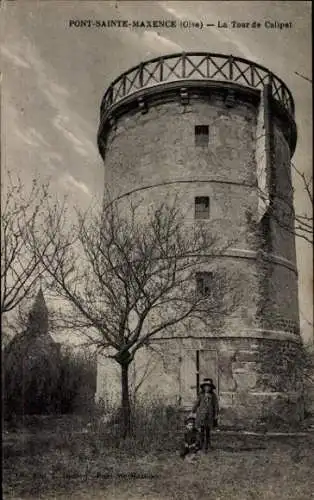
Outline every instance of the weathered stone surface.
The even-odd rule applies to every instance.
[[[298,398],[292,403],[285,395],[285,390],[293,391],[296,385],[295,367],[290,363],[288,388],[283,383],[285,377],[282,368],[286,362],[285,346],[298,342],[298,322],[297,277],[295,270],[295,250],[293,236],[273,222],[268,226],[270,243],[266,250],[260,235],[260,225],[255,224],[258,206],[258,197],[256,193],[256,133],[258,109],[251,101],[237,100],[232,108],[227,108],[219,90],[210,98],[201,98],[195,89],[189,97],[189,106],[181,106],[179,93],[177,99],[149,106],[145,114],[135,111],[120,116],[115,126],[109,131],[105,163],[105,183],[114,197],[128,192],[141,205],[141,216],[145,217],[148,209],[176,196],[178,205],[185,216],[187,228],[194,225],[194,196],[210,196],[210,218],[208,230],[225,244],[229,242],[234,251],[219,256],[219,266],[228,272],[230,279],[230,298],[233,293],[241,295],[241,303],[236,314],[223,319],[222,326],[214,324],[206,330],[202,324],[187,332],[178,327],[174,338],[165,343],[159,342],[160,356],[154,359],[154,370],[145,379],[138,391],[139,395],[157,395],[165,400],[188,405],[196,395],[196,382],[203,372],[196,373],[196,351],[211,350],[217,352],[216,361],[209,359],[206,373],[214,379],[222,408],[221,422],[241,426],[251,425],[276,411],[282,414],[282,405],[289,409],[289,418],[299,420]],[[284,125],[281,119],[274,118],[274,163],[278,192],[292,200],[290,184],[290,149],[282,129]],[[209,125],[209,146],[204,148],[195,146],[194,126],[203,124]],[[137,355],[134,376],[138,378],[148,354],[144,352]],[[276,353],[275,369],[269,357],[269,352]],[[276,391],[283,395],[279,397],[267,393]],[[261,247],[266,253],[267,259],[260,253]],[[248,221],[248,212],[252,217],[253,223]],[[273,344],[269,351],[268,339]]]
[[[233,393],[222,392],[220,393],[219,402],[220,410],[232,407],[233,405]]]
[[[235,372],[233,372],[233,376],[236,383],[237,390],[240,391],[256,388],[257,379],[257,375],[244,369],[240,369]]]

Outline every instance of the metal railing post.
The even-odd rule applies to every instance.
[[[143,87],[143,69],[144,65],[142,62],[139,66],[139,79],[140,87]]]
[[[186,74],[186,56],[184,52],[182,55],[182,77],[185,78]]]
[[[233,64],[234,58],[231,54],[228,59],[229,59],[229,78],[232,82],[233,78]]]
[[[160,82],[164,81],[163,80],[163,72],[164,60],[162,57],[160,60]]]
[[[250,64],[250,71],[251,83],[252,87],[255,87],[255,74],[254,65]]]

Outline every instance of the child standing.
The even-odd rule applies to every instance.
[[[196,422],[198,427],[200,428],[200,445],[206,454],[210,445],[210,432],[212,428],[217,426],[218,410],[219,412],[217,395],[214,393],[215,387],[211,378],[205,378],[200,386],[201,392],[196,402],[193,407],[192,413],[197,412]]]
[[[184,443],[182,446],[180,454],[181,458],[185,458],[188,454],[189,455],[194,458],[196,454],[200,447],[200,442],[199,433],[195,426],[195,418],[191,416],[186,419],[186,428],[184,436]]]

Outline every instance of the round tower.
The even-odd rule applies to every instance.
[[[98,136],[98,146],[105,165],[105,185],[115,199],[139,197],[144,208],[161,203],[165,198],[174,196],[190,224],[199,221],[212,233],[219,235],[225,249],[219,256],[220,266],[232,275],[232,293],[241,292],[241,303],[236,314],[225,319],[223,329],[199,329],[188,334],[179,332],[177,337],[156,339],[164,353],[163,361],[145,385],[154,391],[154,377],[158,379],[158,390],[165,398],[189,408],[196,396],[201,378],[208,376],[214,379],[218,390],[222,423],[235,425],[276,422],[284,417],[294,421],[302,419],[301,388],[298,366],[300,338],[299,330],[298,289],[295,248],[293,229],[294,222],[290,164],[296,144],[293,97],[283,81],[264,67],[244,59],[228,55],[193,52],[164,56],[142,63],[119,76],[108,88],[102,100]],[[206,269],[197,278],[203,287],[210,278]]]

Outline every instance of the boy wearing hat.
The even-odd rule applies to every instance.
[[[201,391],[199,396],[193,407],[192,413],[197,413],[197,425],[200,429],[200,444],[205,453],[207,452],[210,445],[210,432],[212,428],[217,426],[218,410],[219,412],[217,395],[214,393],[215,387],[211,378],[205,378],[200,386]]]
[[[184,435],[184,443],[182,446],[180,454],[181,458],[185,458],[187,455],[191,455],[194,458],[197,452],[200,448],[200,444],[199,433],[195,426],[195,417],[189,416],[186,420],[186,429]]]

